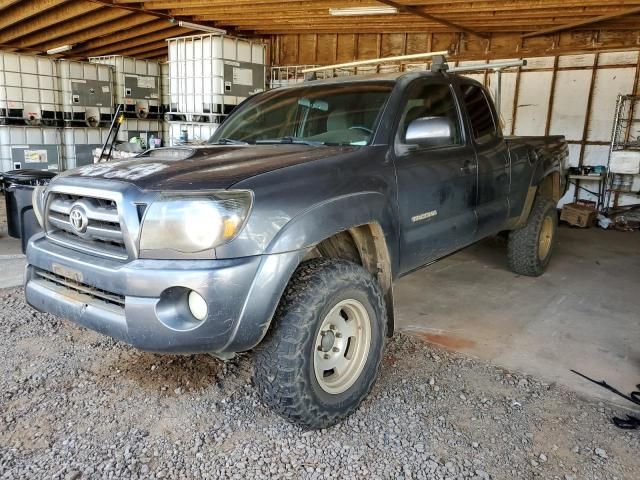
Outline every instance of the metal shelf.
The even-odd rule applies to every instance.
[[[640,96],[636,95],[621,95],[617,98],[612,128],[612,132],[608,158],[607,163],[607,175],[604,184],[604,191],[602,197],[602,201],[599,206],[602,211],[606,211],[617,208],[620,195],[624,194],[633,195],[640,195],[640,192],[627,191],[623,191],[613,188],[613,179],[615,174],[609,170],[610,166],[612,152],[625,150],[636,151],[640,150],[639,139],[634,140],[635,136],[632,136],[632,126],[640,122],[639,108],[640,106]],[[611,202],[613,196],[613,206]]]
[[[575,180],[592,181],[596,181],[600,182],[604,180],[605,176],[603,175],[569,175],[568,178],[571,179]]]

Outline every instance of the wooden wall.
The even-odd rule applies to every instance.
[[[636,30],[577,30],[554,35],[522,39],[519,33],[494,33],[486,40],[460,33],[375,33],[307,34],[273,35],[271,39],[271,64],[276,65],[329,64],[364,59],[441,50],[449,50],[453,53],[450,58],[464,60],[556,55],[566,53],[582,53],[591,51],[618,50],[640,47],[640,27]]]

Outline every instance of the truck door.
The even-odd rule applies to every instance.
[[[487,93],[481,86],[461,80],[460,85],[461,96],[466,113],[477,156],[478,168],[478,193],[476,209],[478,218],[478,226],[476,234],[476,240],[497,233],[504,226],[509,214],[509,196],[511,167],[509,152],[499,126],[498,118]]]
[[[394,144],[400,222],[400,272],[404,273],[421,266],[467,245],[473,241],[476,225],[475,207],[477,174],[476,156],[473,147],[465,137],[461,121],[461,112],[452,86],[444,79],[418,79],[409,85],[400,110],[401,114],[396,129]]]

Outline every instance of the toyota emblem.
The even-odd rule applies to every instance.
[[[74,230],[78,233],[83,233],[86,231],[88,224],[88,219],[86,214],[83,209],[78,206],[74,206],[71,210],[69,215],[69,219],[70,223]]]

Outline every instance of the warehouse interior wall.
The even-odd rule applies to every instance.
[[[549,35],[524,38],[520,32],[490,33],[486,39],[464,33],[412,31],[410,25],[405,26],[403,33],[305,33],[272,35],[269,39],[271,46],[270,56],[272,65],[321,64],[329,64],[398,55],[421,53],[430,51],[449,50],[452,59],[469,60],[532,57],[636,49],[640,48],[640,31],[636,21],[633,27],[618,30],[596,29],[571,30]]]

